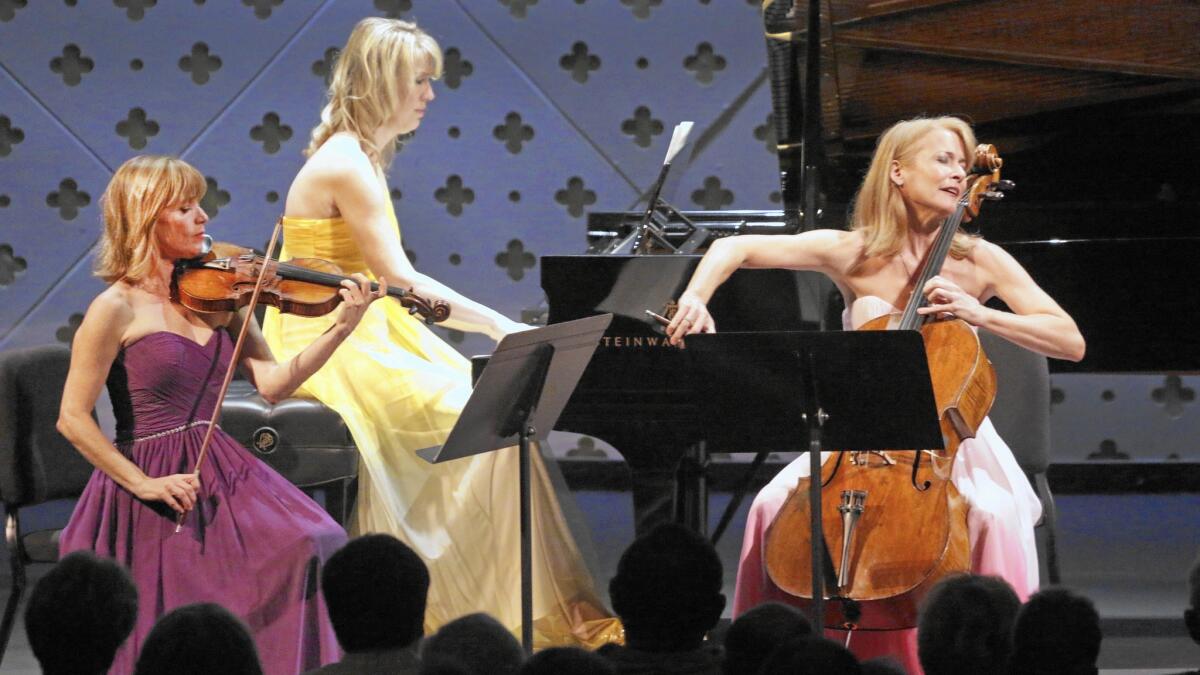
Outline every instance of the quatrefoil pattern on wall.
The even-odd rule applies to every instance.
[[[214,217],[219,213],[220,209],[230,203],[231,199],[230,193],[220,187],[217,180],[211,177],[206,177],[206,191],[201,200],[200,204],[210,218]]]
[[[582,178],[576,176],[569,178],[566,188],[555,192],[555,201],[567,207],[568,213],[575,217],[583,216],[584,208],[596,203],[597,197],[595,192],[586,188]]]
[[[129,20],[134,21],[139,21],[143,19],[147,9],[151,8],[157,5],[157,0],[113,0],[113,4],[117,7],[126,10],[126,15]]]
[[[575,81],[582,84],[587,82],[590,72],[598,70],[601,66],[601,59],[597,56],[590,53],[586,42],[575,42],[570,53],[562,56],[559,61],[561,68],[571,73],[571,78]]]
[[[63,220],[73,220],[78,214],[79,209],[91,203],[91,197],[87,192],[80,190],[75,180],[67,177],[60,182],[58,190],[52,192],[47,195],[45,201],[46,205],[58,211],[60,216]]]
[[[533,128],[523,123],[520,114],[511,112],[506,115],[505,124],[496,126],[493,130],[493,137],[503,142],[509,153],[516,154],[521,152],[523,143],[531,140],[535,137]]]
[[[514,18],[521,19],[525,19],[529,8],[537,4],[539,0],[498,0],[501,4],[509,8],[510,13]]]
[[[470,61],[464,59],[459,49],[451,47],[445,51],[443,66],[443,80],[449,89],[457,89],[465,78],[469,77],[474,72],[474,67]]]
[[[0,114],[0,157],[6,157],[11,153],[14,146],[20,143],[24,140],[25,135],[23,130],[14,126],[9,118]]]
[[[264,20],[270,18],[274,8],[282,5],[283,0],[242,0],[242,5],[253,8],[255,17]]]
[[[7,286],[14,282],[19,275],[26,269],[27,265],[26,260],[19,256],[15,255],[13,246],[6,244],[0,244],[0,287]]]
[[[293,134],[292,127],[281,123],[279,115],[273,112],[269,112],[263,116],[262,123],[253,127],[250,132],[250,138],[261,143],[264,151],[269,154],[273,154],[279,151],[282,142],[289,140]]]
[[[25,8],[27,4],[27,0],[0,0],[0,22],[7,22],[11,21],[15,18],[17,10]]]
[[[118,135],[127,138],[130,147],[135,150],[145,148],[148,138],[159,134],[159,124],[154,120],[148,118],[146,112],[140,108],[134,108],[129,111],[128,117],[116,124],[116,131]]]
[[[654,137],[663,133],[664,127],[662,120],[654,118],[649,108],[645,106],[640,106],[634,110],[633,116],[624,120],[621,125],[622,132],[632,137],[635,143],[640,147],[648,147]]]
[[[386,17],[396,19],[401,18],[412,9],[412,0],[374,0],[374,4],[375,8],[383,12]]]
[[[445,185],[435,191],[435,199],[445,205],[447,212],[455,216],[460,216],[463,212],[464,205],[472,203],[475,199],[475,194],[473,190],[465,185],[462,178],[457,175],[452,175],[447,178]]]
[[[190,74],[193,82],[198,85],[206,84],[209,80],[212,73],[220,69],[222,65],[222,60],[219,56],[210,53],[208,45],[202,42],[197,42],[192,47],[189,55],[182,56],[179,61],[180,69]]]
[[[518,239],[512,239],[507,243],[506,250],[496,255],[495,260],[497,266],[505,268],[509,277],[515,281],[520,281],[524,276],[524,270],[533,268],[536,262],[536,257],[532,253],[525,250],[523,242]]]
[[[61,56],[54,57],[50,62],[50,70],[55,73],[61,75],[64,84],[71,86],[77,86],[81,81],[83,75],[92,72],[95,66],[94,60],[84,55],[80,47],[74,44],[68,44],[63,48]]]

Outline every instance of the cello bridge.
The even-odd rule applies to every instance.
[[[851,463],[856,466],[889,466],[897,464],[885,451],[871,450],[873,451],[859,451],[851,452]]]

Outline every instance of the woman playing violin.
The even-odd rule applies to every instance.
[[[201,254],[208,217],[197,202],[206,189],[204,176],[183,161],[169,157],[139,156],[126,161],[116,172],[103,196],[104,228],[95,272],[111,285],[92,302],[75,337],[57,428],[97,468],[61,537],[61,553],[84,549],[114,558],[129,568],[140,592],[139,613],[133,633],[118,654],[111,673],[131,673],[138,650],[160,614],[192,602],[219,602],[241,618],[255,635],[266,673],[293,674],[338,659],[338,647],[316,587],[318,564],[345,542],[344,530],[315,503],[219,429],[214,431],[206,462],[196,471],[197,456],[233,351],[230,333],[249,320],[248,339],[238,364],[267,401],[286,398],[335,352],[380,293],[369,291],[365,276],[342,282],[342,306],[330,326],[288,361],[277,363],[248,310],[200,315],[171,300],[175,262]],[[108,440],[90,414],[107,379],[117,424],[115,443]],[[176,534],[177,514],[188,515]]]
[[[348,424],[361,456],[357,505],[351,533],[386,532],[406,541],[428,564],[431,578],[425,628],[432,631],[461,615],[486,610],[512,631],[520,631],[517,466],[515,447],[431,466],[414,452],[444,442],[459,416],[471,390],[469,362],[392,301],[372,306],[347,343],[301,390],[336,410]],[[397,139],[415,131],[435,98],[432,81],[441,73],[441,51],[433,38],[408,21],[370,17],[358,23],[333,68],[326,106],[306,152],[308,159],[289,189],[285,205],[283,258],[326,258],[345,270],[389,278],[393,284],[451,304],[449,328],[486,334],[494,339],[529,328],[459,294],[413,268],[404,251],[385,176]],[[539,455],[534,454],[534,639],[537,644],[604,644],[620,630],[598,599]],[[269,312],[263,326],[271,347],[277,354],[293,354],[329,322]]]
[[[901,121],[882,135],[855,202],[849,231],[817,230],[789,236],[745,236],[720,239],[710,247],[679,300],[679,308],[667,329],[674,343],[690,334],[717,330],[706,304],[718,286],[737,268],[780,268],[821,271],[834,281],[845,301],[844,327],[856,328],[876,317],[902,309],[916,291],[930,301],[920,314],[956,317],[1048,357],[1078,361],[1084,356],[1085,342],[1071,317],[1039,286],[1013,257],[994,244],[959,231],[940,273],[918,290],[912,286],[942,222],[952,213],[967,188],[966,170],[976,138],[967,123],[953,117]],[[1038,568],[1032,527],[1040,516],[1041,505],[1009,449],[986,419],[974,438],[965,440],[956,453],[950,479],[970,505],[968,524],[973,572],[1004,577],[1023,599],[1038,588]],[[790,464],[758,494],[751,509],[740,560],[734,603],[735,616],[768,599],[787,602],[792,598],[774,585],[763,568],[762,543],[767,528],[797,480],[808,475],[809,460],[806,455]],[[910,672],[918,672],[914,630],[856,636],[851,646],[863,656],[889,652],[905,660]],[[994,296],[1004,301],[1012,312],[997,311],[982,304]]]

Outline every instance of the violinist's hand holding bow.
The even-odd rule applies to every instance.
[[[672,345],[683,347],[683,340],[685,335],[703,332],[712,334],[716,330],[715,323],[704,302],[695,294],[685,291],[678,300],[676,313],[666,328],[666,333]]]
[[[137,498],[143,501],[159,501],[164,503],[177,513],[183,514],[194,508],[200,484],[198,477],[194,474],[175,474],[156,478],[147,478],[136,485],[132,491]]]
[[[358,325],[371,303],[387,295],[387,280],[383,277],[378,278],[378,291],[370,291],[370,281],[360,273],[351,274],[351,279],[346,279],[341,282],[342,286],[339,290],[342,300],[341,306],[335,321],[335,326],[344,335],[348,335]]]
[[[974,326],[980,325],[984,320],[984,314],[989,310],[974,297],[953,282],[941,276],[935,276],[926,283],[923,292],[930,304],[918,309],[918,313],[924,315],[936,315],[940,318],[961,319]]]

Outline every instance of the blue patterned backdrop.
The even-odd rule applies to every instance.
[[[70,340],[86,306],[103,285],[89,273],[100,223],[99,198],[114,168],[133,154],[178,154],[205,173],[210,187],[204,201],[216,238],[263,248],[323,102],[324,79],[337,49],[363,16],[384,15],[414,20],[437,39],[446,52],[446,70],[429,115],[393,164],[390,183],[406,246],[417,267],[514,318],[528,318],[542,301],[537,256],[582,252],[587,211],[627,209],[656,175],[672,126],[693,119],[698,143],[685,156],[674,201],[683,209],[777,207],[777,164],[766,122],[770,107],[759,2],[737,0],[0,0],[0,349]],[[1193,379],[1150,376],[1056,378],[1055,439],[1059,460],[1199,458]],[[464,353],[487,352],[491,345],[483,338],[442,331]],[[574,448],[587,454],[589,440]]]

